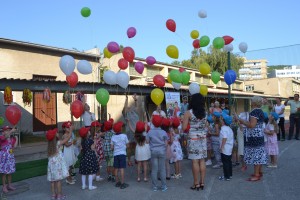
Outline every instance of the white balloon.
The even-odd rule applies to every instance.
[[[177,90],[179,90],[181,86],[181,83],[177,83],[173,81],[172,84],[173,87]]]
[[[201,10],[198,12],[198,16],[201,18],[206,18],[207,16],[207,12],[205,10]]]
[[[106,84],[112,85],[116,85],[117,83],[117,78],[116,73],[110,70],[106,70],[108,71],[105,71],[103,75],[103,79]]]
[[[239,44],[239,48],[241,52],[246,53],[248,48],[248,47],[247,43],[243,42],[242,42]]]
[[[72,71],[73,72],[75,68],[75,60],[72,56],[68,55],[63,55],[65,56],[62,56],[59,62],[59,65],[63,73],[67,76],[71,75]]]
[[[189,86],[189,91],[191,94],[192,95],[198,93],[200,93],[200,88],[199,84],[195,83],[191,83]]]
[[[227,44],[229,45],[224,45],[223,49],[225,52],[229,52],[233,51],[233,45],[231,44]]]
[[[92,66],[88,61],[84,60],[80,60],[77,64],[77,70],[82,74],[88,74],[92,73]]]
[[[130,78],[129,77],[127,73],[123,71],[119,71],[116,76],[117,80],[117,84],[121,87],[125,89],[126,89],[129,83]]]

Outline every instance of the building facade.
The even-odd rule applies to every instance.
[[[243,67],[240,69],[239,70],[239,79],[244,80],[252,80],[263,79],[267,78],[267,60],[263,59],[253,60],[248,60],[246,59],[245,58]]]
[[[276,70],[272,71],[271,75],[272,77],[285,78],[292,78],[300,80],[300,65],[294,65],[290,67],[285,67],[284,69],[280,70]]]

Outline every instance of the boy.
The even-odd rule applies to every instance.
[[[127,137],[128,136],[121,132],[122,130],[123,122],[118,122],[113,125],[113,130],[116,134],[112,136],[111,141],[111,150],[115,151],[113,152],[114,157],[114,165],[113,163],[115,177],[117,182],[115,186],[121,188],[119,189],[124,189],[129,186],[129,185],[124,182],[124,170],[126,167],[126,149],[128,146],[129,142]],[[121,181],[118,175],[118,171],[119,171],[121,176]]]

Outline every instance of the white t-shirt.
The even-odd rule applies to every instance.
[[[86,126],[91,126],[91,123],[97,119],[95,119],[95,115],[94,113],[90,113],[86,111],[85,111],[82,116],[83,122],[85,127]]]
[[[220,135],[219,139],[220,137],[220,149],[221,147],[223,138],[227,138],[226,142],[224,146],[224,149],[222,153],[226,155],[231,155],[232,153],[233,146],[234,142],[234,137],[232,129],[228,126],[225,126],[225,125],[221,127]]]
[[[284,106],[286,105],[282,104],[279,106],[277,106],[277,103],[274,108],[276,113],[279,114],[282,110],[283,109],[286,107]],[[284,113],[283,113],[278,116],[280,117],[284,117]]]
[[[114,156],[121,155],[126,155],[126,144],[130,143],[129,142],[128,138],[126,137],[128,136],[122,133],[121,134],[115,135],[113,135],[111,139],[111,143],[114,147]]]
[[[162,117],[166,118],[166,114],[162,109],[159,113],[156,109],[152,114],[153,115],[160,115]]]

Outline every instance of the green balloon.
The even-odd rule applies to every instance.
[[[182,76],[180,72],[178,71],[180,70],[171,70],[170,75],[170,77],[173,82],[180,83],[182,82]]]
[[[2,117],[0,117],[0,127],[4,122],[4,118]]]
[[[220,81],[220,73],[216,71],[214,71],[213,73],[212,71],[211,78],[215,85],[216,84]]]
[[[210,40],[208,36],[202,36],[200,39],[200,47],[204,47],[208,45],[210,42]]]
[[[91,11],[90,8],[86,7],[83,7],[81,10],[81,15],[84,17],[89,17],[91,15]]]
[[[96,98],[99,103],[104,106],[107,105],[107,104],[109,100],[109,92],[105,89],[101,88],[97,90],[96,94]]]
[[[181,73],[182,79],[182,84],[187,85],[189,83],[190,79],[190,73],[186,71],[185,71]]]
[[[213,40],[213,44],[214,48],[219,49],[223,48],[223,47],[225,44],[225,42],[223,38],[221,37],[217,37]]]

